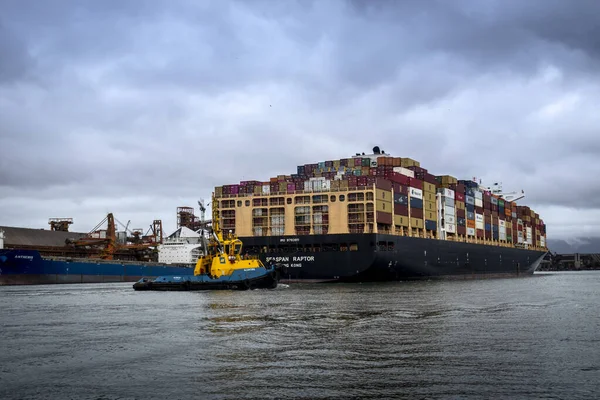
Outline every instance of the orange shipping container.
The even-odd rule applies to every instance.
[[[474,228],[476,227],[475,222],[475,220],[468,220],[467,218],[466,222],[466,226],[469,228]]]

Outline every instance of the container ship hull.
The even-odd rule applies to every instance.
[[[135,282],[144,277],[152,278],[163,275],[193,275],[193,268],[185,266],[167,265],[162,265],[155,263],[108,261],[100,261],[77,259],[55,259],[42,257],[38,251],[32,250],[0,250],[0,285],[21,285],[44,284],[117,282]]]
[[[382,234],[346,234],[330,235],[309,235],[293,237],[280,236],[246,237],[242,238],[249,255],[258,255],[264,263],[275,262],[280,263],[285,267],[281,281],[285,283],[300,282],[321,282],[338,281],[342,282],[406,280],[421,279],[472,279],[502,277],[529,276],[533,274],[540,264],[546,252],[544,251],[433,239]]]

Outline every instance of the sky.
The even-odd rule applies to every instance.
[[[488,183],[502,182],[506,191],[526,191],[526,198],[518,202],[533,207],[546,222],[549,238],[568,239],[600,235],[600,186],[596,184],[600,171],[600,87],[599,2],[558,0],[350,1],[225,1],[4,1],[0,2],[0,225],[48,229],[48,217],[74,217],[72,231],[89,232],[111,211],[121,223],[147,230],[154,219],[162,219],[167,234],[176,228],[176,207],[196,205],[201,198],[209,202],[213,187],[295,173],[297,165],[350,157],[357,152],[369,153],[376,144],[391,155],[416,159],[434,175],[449,174],[466,180],[475,176]]]

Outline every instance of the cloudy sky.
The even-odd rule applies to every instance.
[[[1,1],[0,8],[0,225],[45,228],[49,217],[73,217],[73,231],[89,231],[111,211],[121,221],[146,230],[154,218],[162,219],[167,232],[176,228],[176,206],[196,206],[198,198],[209,199],[214,186],[296,172],[296,165],[348,157],[378,145],[392,155],[415,158],[433,174],[448,174],[467,179],[476,176],[488,182],[502,181],[506,190],[527,190],[525,203],[537,209],[548,225],[549,238],[599,235],[600,231],[600,134],[600,91],[599,72],[600,2],[583,0],[361,1],[224,1]]]

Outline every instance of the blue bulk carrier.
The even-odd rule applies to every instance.
[[[34,250],[2,249],[0,253],[0,285],[47,284],[74,283],[130,282],[135,282],[145,277],[152,278],[164,275],[193,275],[194,268],[183,265],[170,265],[151,262],[84,259],[71,258],[43,257],[38,251]]]

